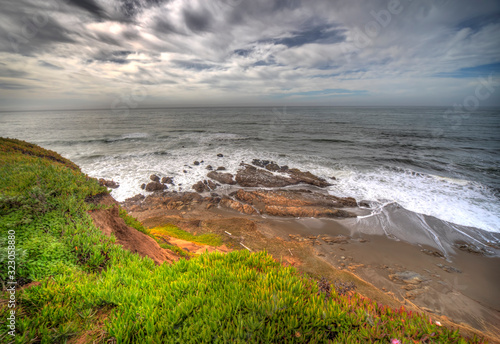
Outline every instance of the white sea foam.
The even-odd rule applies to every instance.
[[[408,170],[397,171],[381,169],[370,171],[349,171],[330,189],[333,194],[380,202],[389,201],[395,202],[407,209],[414,212],[436,217],[442,220],[460,225],[474,227],[493,232],[500,232],[500,211],[499,202],[491,190],[478,183],[457,179],[439,177],[423,174],[418,174]]]

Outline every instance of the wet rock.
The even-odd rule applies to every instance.
[[[237,200],[251,205],[262,213],[274,216],[287,217],[322,217],[337,218],[354,217],[357,216],[347,211],[336,209],[342,207],[346,204],[350,205],[356,201],[348,198],[344,199],[329,195],[314,192],[307,190],[264,190],[248,191],[240,189],[233,195]]]
[[[210,190],[207,185],[206,185],[201,181],[198,182],[192,186],[192,190],[193,188],[196,192],[201,193],[205,191],[210,191]]]
[[[169,184],[173,185],[174,184],[173,182],[173,178],[171,177],[164,177],[161,179],[161,183],[165,184]]]
[[[268,170],[274,172],[280,170],[280,166],[277,164],[273,162],[273,163],[268,164],[264,167]]]
[[[215,190],[217,187],[217,183],[216,185],[213,181],[209,180],[204,180],[203,183],[211,190]]]
[[[214,170],[212,169],[214,168],[210,165],[206,166],[206,169],[210,171]]]
[[[233,180],[233,175],[229,173],[223,173],[212,171],[207,174],[208,177],[220,183],[225,184],[233,185],[237,183]]]
[[[461,273],[463,272],[459,269],[451,266],[440,264],[435,264],[439,267],[445,271],[449,273]]]
[[[143,202],[146,197],[145,196],[141,194],[138,194],[132,197],[127,199],[126,201],[129,207],[133,205],[139,205]]]
[[[349,213],[349,212],[337,209],[333,209],[318,207],[291,207],[269,206],[265,206],[264,211],[267,214],[272,216],[289,217],[305,217],[318,218],[322,217],[331,218],[341,218],[356,217],[356,215]]]
[[[200,181],[192,186],[192,187],[196,192],[201,193],[207,191],[207,192],[212,190],[216,189],[217,185],[213,181],[209,180],[203,180],[205,181]]]
[[[271,161],[267,160],[253,159],[252,162],[253,165],[264,168],[267,165],[271,163]]]
[[[185,174],[189,172],[185,170],[183,170],[183,174],[184,172]]]
[[[465,252],[466,252],[479,255],[488,255],[492,253],[488,250],[484,248],[482,248],[472,244],[461,242],[459,242],[454,244],[455,247]]]
[[[440,258],[443,258],[444,256],[441,252],[432,250],[425,249],[421,249],[421,253],[422,252],[428,255]]]
[[[316,176],[309,172],[304,172],[297,169],[290,169],[286,172],[288,176],[275,175],[267,170],[246,164],[242,164],[243,168],[237,171],[236,180],[238,184],[244,187],[282,187],[300,184],[302,183],[316,186],[322,188],[331,185],[322,178]],[[266,167],[271,164],[273,166],[270,162]],[[264,163],[258,162],[262,165]]]
[[[154,182],[160,182],[160,178],[156,175],[154,174],[150,176],[150,179]]]
[[[321,239],[329,244],[347,244],[350,238],[346,236],[338,236],[334,237],[330,236],[322,236]]]
[[[389,278],[393,281],[398,282],[402,282],[406,284],[419,284],[427,280],[426,278],[419,274],[415,272],[411,271],[405,271],[403,272],[398,272],[394,274],[389,275]]]
[[[145,190],[146,189],[146,185],[144,182],[141,186],[141,189]]]
[[[106,180],[102,178],[101,177],[98,181],[101,186],[105,186],[109,188],[115,189],[119,187],[120,185],[112,180]]]
[[[225,198],[220,201],[220,205],[224,207],[238,211],[238,212],[250,215],[257,214],[257,212],[254,208],[249,205],[233,200],[229,198]]]
[[[414,289],[416,290],[412,290],[405,293],[405,298],[408,299],[415,299],[415,298],[425,292],[421,289]]]
[[[322,188],[333,185],[329,183],[325,180],[325,179],[318,177],[309,172],[304,172],[298,169],[291,169],[287,171],[287,172],[293,180],[297,181],[297,184],[302,183],[313,185]]]
[[[167,187],[167,186],[163,184],[158,181],[154,181],[149,183],[148,183],[145,188],[145,190],[149,192],[162,191],[168,188]]]
[[[369,202],[367,201],[360,201],[359,204],[360,207],[371,208],[371,206]]]
[[[352,198],[342,198],[318,192],[313,192],[309,190],[264,190],[248,191],[241,189],[236,192],[236,198],[241,201],[257,206],[260,204],[266,205],[289,206],[317,206],[333,208],[352,207],[356,206],[356,201]]]
[[[224,171],[227,169],[225,167],[221,166],[217,168],[217,171]]]
[[[253,166],[246,164],[243,165],[244,168],[239,170],[236,175],[236,181],[240,186],[247,187],[283,187],[298,184],[292,180],[283,176],[276,176],[267,170],[259,169]]]
[[[193,165],[198,166],[200,165],[200,162],[199,161],[195,161],[194,160]]]
[[[146,197],[142,195],[137,195],[122,202],[122,205],[127,208],[138,204],[143,209],[156,209],[159,207],[165,206],[169,209],[178,209],[183,206],[188,207],[194,204],[198,204],[204,201],[204,197],[197,193],[193,192],[166,191],[159,193],[153,193]]]
[[[224,155],[220,153],[216,155],[218,156],[217,157],[221,158],[225,156]]]
[[[281,166],[279,170],[281,172],[285,172],[289,170],[289,167],[286,165],[282,166]]]

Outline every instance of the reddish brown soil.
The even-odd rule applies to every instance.
[[[122,245],[123,248],[138,254],[143,257],[150,257],[155,263],[159,265],[165,262],[170,263],[177,261],[180,256],[169,250],[161,248],[155,240],[141,232],[131,227],[127,226],[125,222],[119,215],[119,206],[111,196],[106,194],[101,197],[98,204],[103,205],[111,206],[111,208],[94,210],[90,214],[95,224],[105,235],[110,236],[114,234],[116,238],[116,244]]]

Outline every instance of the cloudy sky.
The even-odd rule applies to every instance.
[[[0,0],[0,110],[93,108],[244,105],[449,105],[458,104],[487,106],[500,104],[500,0],[177,0]]]

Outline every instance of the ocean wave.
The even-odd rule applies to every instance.
[[[56,140],[50,141],[50,146],[66,146],[87,145],[91,145],[108,144],[123,141],[144,141],[150,139],[149,135],[144,133],[130,133],[132,134],[127,134],[119,136],[105,137],[99,137],[86,139],[64,140]]]

